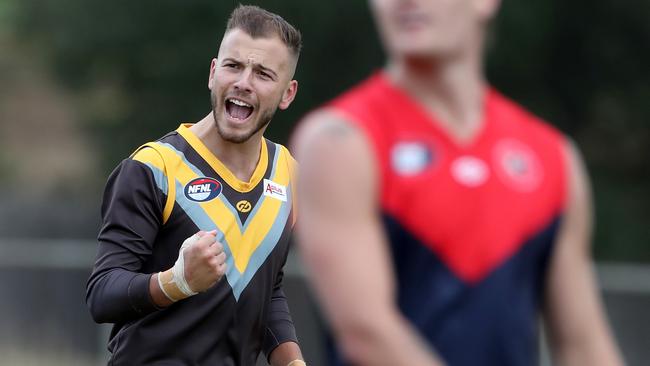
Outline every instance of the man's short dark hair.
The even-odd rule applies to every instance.
[[[231,30],[236,29],[241,29],[253,38],[278,36],[296,58],[299,56],[302,45],[302,39],[300,31],[299,31],[280,16],[256,6],[248,5],[239,5],[231,14],[226,27],[226,33]]]

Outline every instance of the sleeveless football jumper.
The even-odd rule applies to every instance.
[[[449,365],[530,366],[538,363],[538,317],[549,259],[564,207],[565,197],[565,161],[562,135],[492,89],[486,90],[481,131],[470,141],[463,144],[457,142],[441,129],[431,115],[410,96],[393,85],[385,74],[379,72],[328,105],[360,129],[369,141],[379,168],[380,201],[385,229],[390,242],[398,289],[398,305],[403,314]]]

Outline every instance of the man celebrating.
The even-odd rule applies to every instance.
[[[538,312],[543,311],[557,365],[621,365],[620,357],[608,330],[595,285],[588,253],[592,216],[588,180],[578,153],[561,134],[488,86],[482,72],[484,40],[487,24],[498,8],[499,0],[371,0],[371,7],[389,59],[386,68],[305,119],[295,136],[296,153],[301,164],[298,237],[316,292],[331,324],[341,353],[332,359],[331,366],[345,361],[355,365],[533,365],[538,363]]]
[[[103,226],[99,234],[98,256],[87,286],[87,302],[95,321],[115,323],[110,339],[111,365],[254,365],[260,352],[264,351],[272,366],[304,366],[282,285],[289,238],[295,221],[292,198],[294,162],[286,148],[265,139],[263,134],[277,109],[287,109],[296,95],[298,84],[293,78],[301,46],[301,33],[279,16],[253,6],[239,6],[231,15],[217,57],[211,61],[208,87],[211,92],[212,112],[196,124],[185,124],[157,141],[145,144],[117,167],[108,180],[102,207]]]

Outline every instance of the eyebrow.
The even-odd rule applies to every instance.
[[[274,70],[264,66],[258,63],[254,63],[252,67],[259,69],[272,75],[274,77],[272,78],[277,78],[277,74]],[[239,65],[243,65],[244,63],[240,61],[233,58],[227,57],[229,58],[224,58],[221,64],[223,65],[224,63],[229,62],[235,63]]]

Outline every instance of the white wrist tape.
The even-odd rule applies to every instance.
[[[184,270],[184,250],[193,245],[199,240],[199,236],[195,234],[184,241],[180,248],[178,257],[173,267],[167,271],[159,273],[158,278],[159,287],[167,298],[174,302],[190,296],[196,295],[198,292],[193,291],[185,279]]]
[[[172,269],[173,277],[172,281],[176,284],[180,291],[187,296],[192,296],[197,294],[198,292],[193,291],[190,287],[185,278],[184,271],[184,250],[188,248],[194,244],[199,240],[199,236],[195,234],[184,241],[179,251],[179,255]]]

